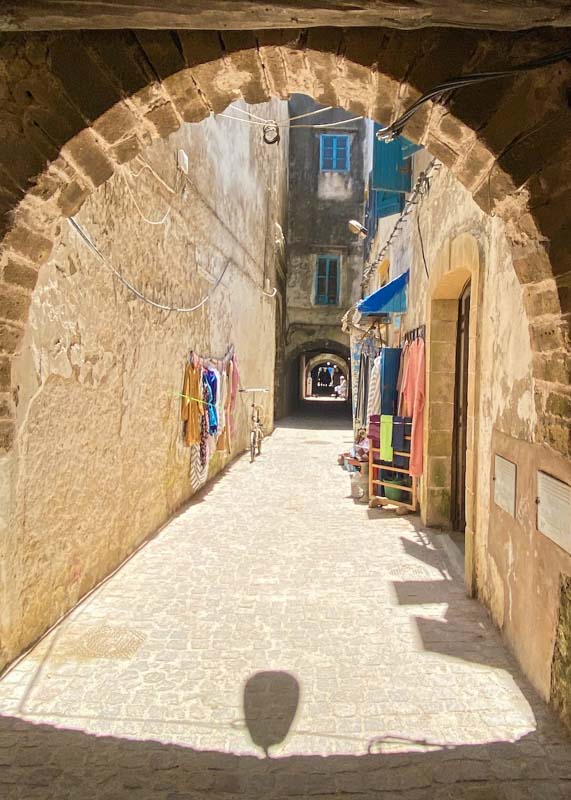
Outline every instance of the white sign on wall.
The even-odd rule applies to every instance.
[[[571,486],[558,480],[543,472],[538,471],[538,502],[537,524],[538,530],[571,554]]]
[[[516,499],[516,479],[517,471],[516,464],[496,454],[495,457],[494,480],[494,500],[496,504],[513,517],[515,517]]]

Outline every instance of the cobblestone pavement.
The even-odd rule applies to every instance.
[[[331,797],[390,800],[563,800],[571,797],[571,746],[563,730],[521,675],[480,605],[465,597],[461,578],[454,574],[438,535],[423,531],[415,520],[368,508],[349,499],[349,476],[336,466],[336,455],[349,441],[348,430],[291,419],[266,442],[263,456],[253,465],[241,458],[0,681],[0,797],[7,799],[195,800],[199,798],[250,798]]]

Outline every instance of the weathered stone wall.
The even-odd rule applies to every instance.
[[[468,395],[468,443],[466,485],[466,584],[484,601],[532,681],[547,700],[550,696],[551,668],[560,599],[560,575],[571,575],[571,556],[540,533],[536,525],[537,469],[541,469],[571,483],[571,463],[545,444],[534,401],[536,386],[533,376],[534,356],[525,308],[525,291],[515,276],[505,223],[499,218],[484,214],[450,172],[443,167],[432,180],[429,193],[414,210],[389,252],[391,278],[410,267],[409,309],[402,321],[404,332],[426,323],[427,376],[425,416],[425,469],[420,492],[422,519],[435,526],[451,527],[451,463],[458,297],[467,280],[472,281]],[[517,464],[517,493],[515,518],[494,503],[493,465],[496,452]],[[378,252],[398,217],[392,217],[381,224],[374,245]],[[415,176],[431,161],[430,153],[415,155]],[[420,226],[429,276],[425,272],[417,221]]]
[[[16,394],[17,448],[2,463],[3,506],[0,533],[2,573],[0,666],[14,656],[74,604],[185,502],[202,482],[193,452],[183,444],[180,405],[184,364],[190,351],[221,358],[233,343],[239,360],[242,386],[273,386],[276,299],[263,295],[264,279],[276,286],[275,222],[284,225],[287,154],[287,129],[280,147],[263,145],[260,129],[221,118],[187,126],[145,151],[141,159],[122,169],[89,197],[76,218],[108,260],[122,275],[155,302],[191,307],[212,291],[212,299],[194,313],[162,312],[146,304],[122,286],[65,221],[51,256],[40,271],[32,299],[29,323],[12,371]],[[234,456],[248,444],[247,400],[239,398]],[[287,104],[275,100],[254,110],[287,119]],[[184,180],[175,166],[179,147],[189,156],[189,180]],[[215,454],[210,464],[209,477],[221,470],[231,456]],[[268,429],[272,427],[273,393],[259,397],[265,408]],[[213,283],[229,264],[218,288]],[[177,187],[175,195],[165,187]]]

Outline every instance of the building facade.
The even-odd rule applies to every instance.
[[[340,330],[340,320],[359,294],[364,244],[349,231],[348,220],[362,219],[368,142],[367,123],[340,109],[319,110],[320,106],[307,96],[294,94],[289,101],[290,125],[288,225],[287,244],[287,324],[286,329],[287,405],[290,410],[303,395],[307,370],[317,356],[327,355],[332,365],[336,358],[346,371],[349,357],[349,338]]]
[[[452,541],[461,549],[467,592],[478,597],[487,607],[525,671],[545,699],[557,706],[569,724],[568,676],[571,665],[567,644],[569,637],[569,577],[571,573],[571,466],[545,439],[537,414],[538,384],[533,375],[534,357],[525,306],[525,292],[516,276],[506,225],[499,217],[486,215],[448,169],[424,149],[409,158],[411,193],[402,193],[392,214],[379,214],[377,198],[368,197],[370,235],[365,263],[365,293],[369,295],[408,271],[407,306],[403,314],[388,314],[391,322],[385,329],[386,345],[402,347],[408,332],[417,331],[424,338],[426,362],[423,408],[423,472],[419,484],[419,510],[424,524],[453,534]],[[454,610],[450,608],[445,617],[453,625]]]

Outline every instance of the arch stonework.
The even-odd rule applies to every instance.
[[[197,122],[240,98],[252,104],[298,92],[387,124],[424,91],[460,72],[501,68],[561,49],[568,43],[567,33],[553,29],[518,33],[440,29],[415,30],[314,28],[306,30],[225,31],[115,31],[71,33],[5,34],[0,41],[0,69],[3,95],[0,111],[0,270],[0,448],[8,451],[16,440],[13,411],[18,394],[11,381],[11,359],[23,336],[31,296],[39,268],[48,259],[61,220],[76,213],[90,193],[157,138],[165,138],[184,122]],[[571,185],[571,113],[568,102],[571,65],[565,63],[462,91],[441,104],[426,104],[405,129],[406,137],[423,144],[457,175],[483,209],[504,218],[513,249],[514,268],[525,287],[525,301],[535,355],[536,400],[542,440],[560,452],[570,454],[569,344],[571,255],[569,224]]]

